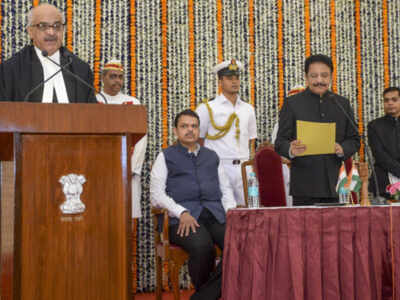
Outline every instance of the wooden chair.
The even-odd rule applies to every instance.
[[[168,264],[168,270],[172,286],[173,295],[175,300],[180,300],[179,277],[179,272],[184,263],[188,260],[189,256],[187,252],[180,247],[169,243],[169,233],[168,229],[169,225],[169,219],[167,210],[164,209],[152,208],[154,231],[154,238],[156,261],[156,300],[162,300],[162,276],[163,270],[162,265],[165,260]]]
[[[181,268],[188,259],[189,257],[188,253],[181,247],[169,243],[169,220],[168,211],[164,209],[152,208],[152,212],[154,229],[154,240],[156,260],[156,300],[162,300],[162,289],[163,261],[168,262],[168,276],[171,282],[174,300],[180,300],[179,273]],[[216,246],[216,257],[222,257],[222,251]]]
[[[245,206],[248,207],[248,181],[246,167],[250,166],[253,167],[253,171],[254,169],[254,160],[252,159],[247,161],[246,161],[241,164],[241,168],[243,187],[245,203]],[[256,176],[257,178],[257,173]]]

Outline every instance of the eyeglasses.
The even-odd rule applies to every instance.
[[[34,27],[36,27],[39,31],[44,32],[50,29],[51,27],[54,31],[58,32],[62,30],[65,24],[64,24],[60,22],[57,22],[53,24],[44,23],[40,23],[32,25],[29,26]]]

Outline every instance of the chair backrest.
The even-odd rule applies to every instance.
[[[286,206],[286,199],[282,169],[282,160],[280,156],[270,147],[264,147],[256,153],[254,160],[255,170],[258,177],[259,185],[260,205],[267,207],[274,206]]]
[[[245,202],[245,206],[248,207],[248,181],[246,167],[248,166],[252,166],[252,168],[254,164],[254,160],[252,158],[251,160],[245,161],[241,164],[241,169],[243,185],[244,196]]]

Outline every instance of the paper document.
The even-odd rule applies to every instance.
[[[306,145],[306,151],[302,154],[298,156],[328,154],[336,153],[335,152],[336,123],[324,123],[304,121],[297,120],[297,139],[301,141],[301,143]]]

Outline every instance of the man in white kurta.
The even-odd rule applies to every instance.
[[[204,145],[217,153],[223,165],[225,172],[229,179],[230,185],[237,203],[237,205],[245,205],[242,176],[241,173],[241,163],[250,158],[250,142],[257,138],[257,132],[255,112],[253,106],[242,100],[239,95],[240,84],[239,73],[243,69],[242,65],[239,61],[229,60],[217,65],[212,71],[218,75],[219,85],[221,89],[221,93],[212,100],[200,104],[196,110],[200,118],[200,136],[204,141]]]
[[[123,66],[120,61],[112,60],[104,65],[102,72],[102,76],[103,88],[101,92],[104,98],[99,94],[95,95],[99,103],[105,103],[104,97],[108,104],[126,104],[141,105],[140,101],[134,97],[121,93],[124,77],[124,73]],[[135,144],[131,158],[132,182],[132,217],[137,218],[141,217],[141,194],[142,190],[141,183],[141,176],[142,168],[145,157],[147,142],[147,134]]]

